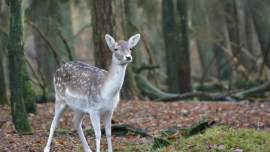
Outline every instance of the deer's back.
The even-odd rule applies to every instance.
[[[54,77],[54,81],[55,91],[59,98],[65,98],[65,100],[69,99],[72,101],[83,99],[87,100],[90,99],[90,100],[96,98],[96,94],[97,95],[100,88],[105,75],[106,71],[89,65],[81,62],[68,62],[61,67],[57,70]]]

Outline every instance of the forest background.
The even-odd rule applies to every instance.
[[[128,67],[121,95],[122,104],[131,101],[128,105],[132,107],[133,102],[146,105],[154,102],[144,102],[149,101],[164,102],[166,106],[172,106],[172,102],[185,100],[200,104],[198,101],[225,101],[230,103],[247,103],[252,108],[259,110],[253,103],[263,103],[268,105],[269,101],[270,75],[270,32],[269,11],[270,0],[229,0],[225,1],[205,0],[176,0],[172,1],[160,0],[149,1],[141,0],[106,0],[94,1],[74,0],[44,1],[22,0],[1,0],[0,5],[0,104],[11,104],[13,120],[17,132],[33,132],[30,125],[34,122],[26,123],[25,130],[16,125],[18,119],[14,119],[15,115],[24,117],[23,121],[28,122],[26,112],[40,114],[38,108],[53,106],[50,102],[54,101],[53,75],[57,68],[70,61],[81,61],[108,70],[111,59],[111,53],[105,42],[104,35],[109,34],[117,40],[124,40],[137,33],[141,33],[141,39],[138,45],[133,49],[132,54],[135,60]],[[17,23],[13,27],[11,23],[12,14],[17,12],[25,12],[13,20]],[[259,120],[264,124],[257,125],[267,130],[268,119]],[[22,8],[12,10],[11,5],[22,3]],[[4,128],[10,129],[10,124],[3,120]],[[20,59],[19,64],[11,64],[16,57]],[[227,125],[232,120],[225,120],[221,125]],[[18,103],[23,110],[17,109],[14,103]],[[180,112],[190,114],[189,109],[185,109]],[[2,107],[5,111],[11,107],[7,105]],[[193,121],[200,121],[201,117],[186,124],[191,125]],[[252,129],[253,119],[248,127]],[[215,106],[216,113],[221,110]],[[268,110],[261,115],[268,115]],[[46,124],[42,129],[48,129]],[[15,30],[22,29],[21,33]],[[41,104],[36,106],[36,102]],[[208,109],[213,107],[209,105]],[[222,109],[230,109],[226,107]]]

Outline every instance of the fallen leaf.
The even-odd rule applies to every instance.
[[[168,151],[172,149],[172,147],[167,147],[166,150]]]
[[[123,147],[123,145],[119,145],[119,149],[122,149]]]
[[[64,141],[59,141],[59,144],[64,145]]]

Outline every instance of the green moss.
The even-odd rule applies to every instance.
[[[223,144],[226,148],[226,149],[222,151],[231,151],[234,149],[233,148],[237,147],[244,150],[245,151],[269,151],[270,149],[269,145],[270,143],[270,133],[266,132],[252,130],[244,129],[233,129],[225,127],[217,127],[219,128],[211,129],[207,129],[203,135],[196,135],[186,139],[182,137],[177,141],[180,143],[177,148],[177,150],[185,150],[189,149],[192,151],[200,151],[205,149],[207,151],[212,151],[221,150],[217,147]]]
[[[33,88],[29,82],[29,76],[26,68],[25,61],[26,60],[22,59],[23,64],[22,65],[22,75],[23,91],[23,96],[25,108],[27,113],[35,113],[35,114],[37,113],[36,102],[36,98],[35,93]]]
[[[27,81],[28,82],[24,82],[23,87],[23,93],[25,108],[28,114],[29,113],[37,113],[36,102],[36,98],[34,90],[29,82]]]
[[[4,94],[0,94],[0,105],[10,104],[10,102],[9,101],[6,93],[2,93]]]
[[[20,108],[22,107],[21,103],[17,102],[13,102],[12,105],[12,109],[13,121],[16,125],[15,126],[16,130],[20,133],[25,132],[33,132],[31,125],[27,118],[27,116],[25,110],[25,109]]]

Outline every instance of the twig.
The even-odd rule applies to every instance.
[[[69,47],[67,42],[65,38],[63,36],[60,29],[57,29],[57,32],[63,42],[65,46],[69,56],[69,60],[72,61],[73,61],[71,53],[71,51],[70,47]]]
[[[41,29],[31,21],[29,19],[25,18],[24,19],[25,23],[26,22],[31,26],[36,29],[41,36],[46,42],[52,51],[53,54],[57,63],[58,67],[60,67],[60,61],[57,55],[56,50],[53,46],[52,44],[49,40],[45,35]]]

